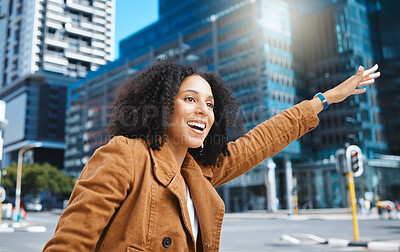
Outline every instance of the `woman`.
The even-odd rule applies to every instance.
[[[356,89],[361,86],[369,85],[378,77],[377,66],[365,71],[361,66],[357,73],[336,87],[308,101],[303,102],[262,123],[234,142],[227,142],[227,130],[235,125],[235,116],[238,109],[237,103],[231,92],[220,78],[211,73],[202,73],[192,67],[179,65],[169,59],[155,63],[120,86],[115,105],[115,113],[108,130],[112,138],[108,144],[98,149],[86,165],[72,193],[68,207],[61,216],[53,237],[46,245],[43,251],[218,251],[225,205],[214,188],[232,180],[283,149],[291,142],[316,127],[319,121],[317,115],[326,106],[342,101],[350,95],[364,93],[366,89]]]

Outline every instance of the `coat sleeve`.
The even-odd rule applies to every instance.
[[[313,129],[318,125],[319,121],[318,117],[309,101],[304,101],[265,121],[235,141],[228,144],[228,149],[232,155],[223,158],[222,163],[220,167],[212,167],[212,174],[210,181],[214,187],[224,184],[250,170],[264,160],[276,154],[282,150],[292,142]]]
[[[84,168],[74,188],[69,201],[69,205],[60,218],[53,237],[48,241],[43,250],[47,252],[54,251],[93,251],[104,229],[107,225],[113,215],[122,203],[131,189],[134,177],[132,152],[129,145],[123,137],[114,137],[108,144],[98,149],[90,159]]]

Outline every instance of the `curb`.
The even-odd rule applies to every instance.
[[[304,238],[312,240],[316,242],[316,244],[321,244],[330,246],[341,247],[364,247],[371,250],[386,251],[400,251],[400,240],[388,241],[352,241],[344,239],[339,239],[333,238],[325,239],[312,234],[307,234],[301,233],[303,234],[285,235],[287,234],[281,235],[281,239],[296,244],[301,244],[300,238]]]
[[[21,232],[28,232],[35,233],[42,232],[46,232],[46,227],[44,226],[36,226],[26,225],[21,225],[21,223],[12,223],[11,225],[7,223],[4,223],[0,225],[0,233],[4,233]]]
[[[400,241],[352,241],[341,239],[329,239],[325,242],[320,244],[326,244],[331,246],[346,247],[364,247],[368,249],[374,250],[385,251],[400,251]]]
[[[278,213],[272,213],[262,212],[252,211],[254,212],[234,213],[226,213],[224,218],[229,219],[283,219],[291,221],[302,221],[315,219],[324,220],[352,220],[352,214],[344,211],[342,213],[323,213],[323,211],[318,212],[310,214],[306,213],[299,213],[299,215],[291,215],[285,212],[281,211]],[[372,214],[368,215],[357,215],[359,220],[377,220],[380,218],[378,214]]]

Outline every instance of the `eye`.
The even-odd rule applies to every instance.
[[[186,101],[191,102],[195,102],[195,99],[192,97],[187,97],[183,99]]]
[[[207,106],[212,109],[214,108],[214,104],[212,103],[207,103]]]

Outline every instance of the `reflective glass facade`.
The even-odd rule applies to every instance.
[[[389,153],[388,139],[385,134],[385,126],[382,120],[383,108],[379,100],[379,88],[382,84],[383,78],[367,88],[367,94],[351,97],[342,103],[330,107],[328,111],[320,114],[320,126],[310,134],[303,143],[309,147],[305,153],[309,153],[309,161],[296,164],[294,172],[298,182],[297,187],[299,194],[299,205],[303,207],[319,208],[328,207],[342,207],[347,205],[347,192],[345,179],[337,175],[335,168],[336,164],[335,153],[338,149],[350,144],[358,145],[363,151],[364,156],[364,172],[362,176],[356,179],[356,190],[358,199],[373,192],[374,197],[389,198],[393,200],[399,197],[398,189],[400,176],[399,167],[393,166],[390,160],[397,161],[398,157],[382,155]],[[379,63],[384,76],[386,70],[380,59],[376,57],[373,37],[376,37],[373,28],[375,24],[371,22],[366,1],[344,0],[326,0],[322,1],[312,0],[291,1],[292,13],[292,28],[295,47],[294,52],[296,64],[301,66],[296,69],[296,75],[301,83],[300,92],[308,97],[320,91],[324,91],[336,85],[355,73],[359,65],[370,67],[375,63]],[[386,174],[391,174],[394,178],[389,178]]]
[[[184,63],[196,63],[203,71],[213,71],[219,74],[230,86],[239,99],[241,115],[244,119],[247,131],[262,121],[297,103],[296,82],[293,69],[293,56],[291,52],[292,45],[288,4],[282,1],[274,0],[252,1],[239,1],[235,4],[231,1],[198,1],[207,15],[199,17],[194,14],[186,18],[196,18],[172,26],[171,20],[177,20],[175,12],[184,12],[185,6],[172,13],[163,15],[159,21],[132,35],[120,43],[121,58],[100,68],[97,72],[90,72],[86,78],[71,86],[69,100],[70,106],[67,113],[65,168],[70,174],[79,175],[82,168],[97,147],[109,141],[104,131],[107,125],[110,106],[114,98],[113,91],[119,83],[160,57],[175,57]],[[276,157],[276,164],[283,165],[283,158],[300,159],[301,148],[300,141],[295,141]],[[257,208],[264,209],[266,205],[265,192],[265,180],[258,181],[251,197],[259,201]],[[242,190],[233,183],[225,186],[233,189],[224,193],[229,198],[235,196],[235,190]],[[264,170],[265,164],[261,164],[257,170]],[[263,194],[262,201],[257,195]]]
[[[400,155],[400,97],[400,74],[398,70],[400,67],[400,20],[398,12],[400,6],[400,2],[395,0],[377,1],[368,0],[368,6],[371,27],[372,39],[375,57],[381,66],[383,74],[377,87],[379,91],[381,112],[383,123],[385,127],[386,138],[388,141],[390,153],[394,155]]]
[[[107,142],[108,138],[104,131],[107,125],[115,88],[123,81],[160,57],[175,57],[183,63],[196,63],[203,71],[214,71],[226,81],[238,98],[246,129],[249,130],[262,121],[305,99],[310,99],[315,93],[329,89],[354,73],[359,65],[371,66],[375,61],[367,8],[364,1],[327,0],[321,1],[306,0],[301,1],[263,0],[221,1],[189,0],[180,5],[174,0],[160,0],[160,20],[120,42],[121,57],[91,73],[84,79],[72,85],[69,92],[69,107],[67,113],[65,167],[67,172],[77,176],[96,148]],[[393,169],[399,165],[394,156],[387,156],[388,146],[383,133],[377,89],[375,85],[368,89],[367,95],[352,98],[344,103],[333,106],[320,115],[321,124],[316,131],[292,143],[280,153],[265,161],[248,173],[217,189],[225,201],[226,212],[265,209],[274,211],[274,207],[292,208],[294,188],[298,191],[299,206],[306,208],[347,207],[347,189],[344,179],[338,176],[335,169],[335,151],[347,143],[360,145],[365,155],[365,172],[356,182],[357,196],[371,191],[385,198],[391,198],[400,173]]]

